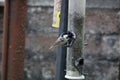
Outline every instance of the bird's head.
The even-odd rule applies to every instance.
[[[63,37],[63,39],[68,40],[69,39],[69,35],[68,34],[64,34]]]

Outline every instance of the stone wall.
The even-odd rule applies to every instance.
[[[55,76],[55,66],[56,54],[55,50],[49,50],[49,48],[55,40],[57,38],[58,30],[59,29],[55,29],[51,27],[52,22],[53,8],[51,7],[28,7],[28,19],[26,35],[26,41],[25,58],[26,56],[25,63],[25,70],[26,76],[25,80],[54,80]]]
[[[86,4],[87,8],[112,8],[110,9],[116,8],[120,8],[120,4],[119,6],[120,2],[120,0],[86,0]],[[32,0],[29,0],[28,3],[29,6],[53,6],[53,4],[54,0],[43,0],[45,1],[41,0],[34,0],[36,1]]]
[[[86,19],[85,28],[85,40],[88,44],[85,48],[84,55],[83,55],[85,59],[84,72],[86,76],[86,80],[119,80],[118,78],[120,74],[119,73],[120,64],[119,66],[120,48],[120,15],[119,8],[118,10],[120,1],[118,0],[87,0]],[[24,67],[25,75],[25,80],[55,80],[55,74],[56,54],[56,49],[50,50],[48,49],[51,45],[56,39],[58,35],[58,29],[53,28],[51,27],[52,23],[53,7],[53,0],[44,0],[46,1],[40,0],[28,0],[28,13],[26,31],[26,38],[25,59],[25,69]],[[2,34],[3,12],[1,12],[0,15],[0,34]],[[2,37],[3,36],[1,36],[0,41]],[[0,50],[1,52],[1,48],[0,46]]]
[[[120,17],[119,10],[105,9],[88,9],[86,13],[86,24],[85,35],[85,39],[88,44],[85,48],[85,54],[84,52],[85,60],[85,68],[84,68],[86,73],[88,73],[86,80],[118,80],[119,72],[119,67],[120,49],[120,36],[119,32],[120,24]]]

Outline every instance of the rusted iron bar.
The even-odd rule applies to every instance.
[[[4,18],[3,39],[2,57],[2,76],[1,80],[23,80],[24,76],[23,70],[24,66],[24,54],[25,38],[25,31],[27,11],[27,0],[5,0],[4,13]]]
[[[8,0],[5,0],[4,11],[4,21],[3,26],[4,24],[3,31],[3,39],[2,43],[3,41],[2,50],[2,67],[1,80],[7,80],[7,76],[6,78],[7,74],[7,58],[8,54],[7,56],[8,50],[7,48],[9,47],[7,47],[8,43],[7,39],[8,41],[8,11],[9,13],[8,8],[9,4],[8,6]]]

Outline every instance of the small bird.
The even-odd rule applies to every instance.
[[[62,46],[66,45],[68,47],[72,46],[73,43],[76,38],[76,34],[74,32],[70,31],[69,31],[65,33],[62,33],[54,43],[49,49],[51,49],[58,46]]]
[[[84,59],[82,58],[80,58],[76,60],[74,59],[73,58],[73,62],[72,62],[74,67],[77,69],[75,70],[77,70],[81,73],[83,73],[83,71]]]

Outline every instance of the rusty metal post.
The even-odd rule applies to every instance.
[[[25,80],[23,79],[24,77],[24,54],[25,38],[25,30],[26,22],[27,6],[27,0],[5,0],[4,13],[4,18],[3,39],[2,57],[2,73],[1,78],[2,76],[1,80]]]

